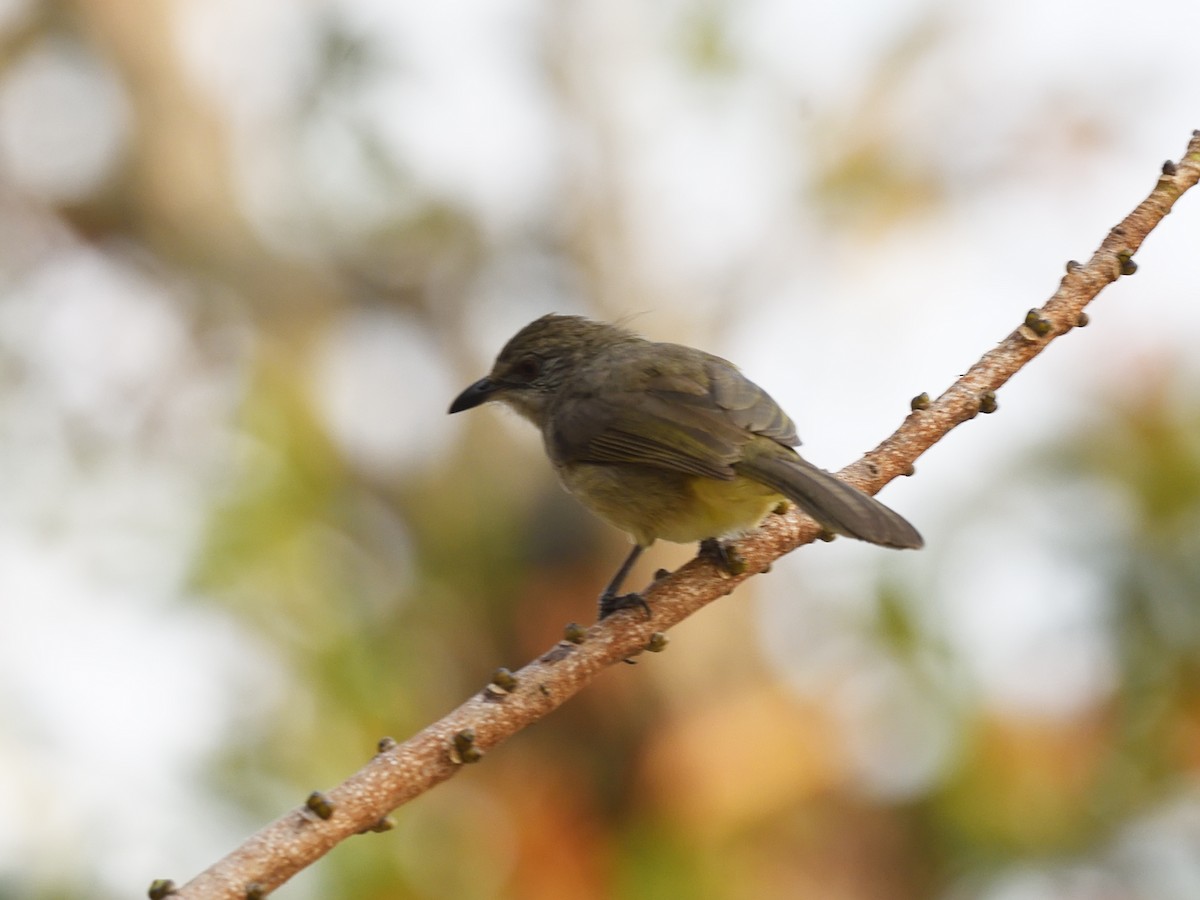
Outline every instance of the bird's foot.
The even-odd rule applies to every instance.
[[[621,610],[639,608],[643,611],[648,619],[651,615],[651,609],[641,594],[631,593],[616,595],[606,593],[600,596],[598,618],[602,620],[612,614]]]
[[[712,561],[728,574],[734,576],[744,574],[747,570],[747,564],[745,560],[734,546],[723,542],[715,538],[709,538],[700,542],[699,555]]]

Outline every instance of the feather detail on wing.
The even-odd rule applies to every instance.
[[[614,372],[602,390],[566,397],[554,413],[552,431],[546,436],[553,457],[578,462],[642,465],[724,480],[735,478],[734,464],[740,459],[743,445],[761,435],[788,447],[799,443],[792,422],[769,395],[724,360],[704,354],[696,361],[695,351],[670,345],[656,345],[655,363],[629,361],[622,372]],[[630,390],[613,390],[613,383],[630,383]],[[680,350],[692,355],[690,360],[683,359]]]

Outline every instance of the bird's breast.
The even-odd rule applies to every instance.
[[[631,535],[638,544],[646,546],[659,539],[682,543],[735,535],[754,528],[781,499],[781,495],[766,486],[739,476],[729,480],[720,480],[667,470],[639,466],[574,463],[555,466],[565,488],[602,519]]]

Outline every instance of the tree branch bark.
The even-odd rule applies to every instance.
[[[802,514],[793,511],[769,517],[762,527],[736,545],[746,564],[746,574],[731,577],[701,557],[651,586],[645,595],[653,613],[648,619],[638,610],[618,614],[588,629],[579,643],[564,640],[513,675],[514,684],[502,677],[446,716],[399,745],[385,739],[378,754],[360,770],[335,787],[263,828],[223,859],[178,889],[166,882],[155,883],[151,896],[186,898],[251,898],[264,896],[348,837],[368,830],[384,830],[389,812],[447,779],[509,737],[556,709],[607,667],[642,652],[658,635],[769,566],[775,559],[818,537],[819,528]],[[1108,235],[1086,265],[1072,262],[1053,296],[935,400],[919,399],[901,426],[881,444],[838,474],[873,495],[895,477],[911,472],[916,459],[959,424],[994,408],[996,391],[1052,341],[1080,324],[1085,306],[1109,283],[1137,268],[1131,258],[1181,195],[1200,181],[1200,133],[1196,131],[1180,163],[1166,163],[1152,193]]]

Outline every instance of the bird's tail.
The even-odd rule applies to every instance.
[[[828,530],[875,544],[894,548],[913,549],[923,547],[923,538],[908,521],[887,506],[828,472],[813,465],[794,453],[787,451],[787,455],[757,454],[736,464],[735,468],[739,474],[759,482],[783,494]]]

